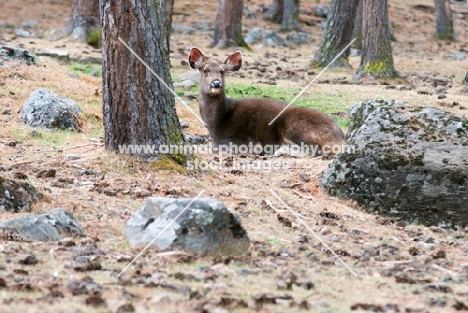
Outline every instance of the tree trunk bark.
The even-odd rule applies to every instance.
[[[284,0],[284,10],[282,16],[282,21],[280,29],[280,31],[287,31],[298,30],[300,29],[299,20],[299,0]]]
[[[212,47],[216,46],[219,48],[224,48],[236,46],[248,47],[243,38],[241,21],[243,10],[243,0],[219,0],[214,33],[214,39],[211,45]]]
[[[72,7],[72,15],[68,30],[71,32],[71,39],[77,41],[86,42],[87,32],[94,28],[99,28],[100,22],[99,1],[95,0],[73,0]]]
[[[272,4],[268,9],[263,16],[263,19],[269,21],[279,24],[282,22],[283,18],[284,4],[284,0],[274,0]]]
[[[362,15],[362,4],[363,0],[358,0],[359,4],[356,10],[355,22],[354,20],[353,38],[356,38],[356,40],[353,44],[353,46],[357,49],[361,50],[362,48],[362,26],[363,22]]]
[[[330,7],[330,11],[327,18],[327,26],[323,33],[319,49],[312,62],[312,66],[324,67],[328,65],[338,54],[342,50],[351,42],[352,38],[354,21],[359,0],[333,0]],[[349,53],[350,49],[349,48],[330,66],[340,68],[350,68],[348,61]]]
[[[395,70],[394,65],[390,37],[388,14],[387,0],[363,0],[363,26],[362,31],[363,39],[362,54],[360,66],[354,79],[357,80],[363,77],[370,76],[376,78],[397,78],[401,75]]]
[[[124,153],[118,146],[125,145],[147,145],[178,144],[183,142],[179,121],[176,114],[174,96],[119,40],[119,37],[132,48],[166,84],[172,88],[171,78],[169,70],[169,53],[166,33],[170,31],[164,25],[159,1],[100,0],[103,46],[103,119],[105,131],[105,145],[106,149]],[[126,151],[130,154],[142,154],[137,151]]]
[[[173,9],[174,5],[174,0],[161,0],[160,5],[160,9],[162,21],[162,24],[165,30],[167,30],[167,34],[166,38],[167,42],[167,48],[170,53],[170,38],[172,22]]]
[[[448,0],[435,0],[436,14],[436,32],[435,36],[439,39],[448,40],[454,40],[454,31],[452,13],[450,8],[450,4]]]

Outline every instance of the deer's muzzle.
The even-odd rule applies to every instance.
[[[213,80],[210,85],[210,88],[213,89],[218,89],[222,88],[222,82],[218,79],[214,80]]]

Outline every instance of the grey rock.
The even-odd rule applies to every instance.
[[[198,21],[194,24],[194,28],[197,30],[207,30],[212,28],[212,23],[208,21]]]
[[[204,135],[201,135],[203,136],[193,134],[183,133],[184,138],[187,143],[192,144],[203,144],[208,142],[208,136]]]
[[[329,12],[329,8],[328,7],[323,5],[319,5],[319,6],[314,7],[314,10],[315,16],[325,18],[327,18]]]
[[[68,74],[71,78],[75,79],[79,79],[79,75],[78,77],[77,73],[73,72],[69,72]]]
[[[252,28],[247,34],[245,38],[245,42],[250,45],[254,44],[258,42],[259,42],[263,35],[263,30],[260,28]]]
[[[11,110],[10,108],[7,108],[3,109],[1,114],[4,115],[9,115],[11,114]]]
[[[180,125],[181,129],[189,128],[190,124],[189,126],[189,123],[181,121],[180,120]]]
[[[243,15],[248,19],[255,19],[256,17],[255,13],[254,13],[246,6],[244,6],[243,11]]]
[[[456,60],[462,60],[466,59],[466,54],[464,52],[458,51],[460,52],[455,53],[453,57]]]
[[[357,57],[362,55],[362,54],[361,50],[357,49],[350,49],[350,55],[348,56],[353,57]]]
[[[68,61],[69,59],[69,55],[68,51],[63,50],[49,49],[41,49],[43,50],[38,50],[36,51],[36,55],[41,56],[45,56],[55,58],[62,61]]]
[[[199,83],[200,78],[200,74],[198,70],[197,71],[193,70],[190,70],[186,72],[179,75],[179,80],[182,81],[189,80],[197,84]]]
[[[31,19],[22,23],[21,26],[23,28],[35,29],[41,27],[42,23],[43,22],[39,19]]]
[[[249,245],[249,239],[246,232],[242,227],[237,216],[227,210],[225,206],[215,199],[201,198],[196,200],[170,225],[171,221],[194,199],[189,198],[179,199],[153,197],[147,199],[146,204],[131,216],[125,227],[125,235],[132,246],[139,245],[145,246],[154,240],[152,247],[162,250],[172,249],[184,250],[197,255],[209,256],[226,255],[241,255],[247,252]],[[161,231],[167,227],[168,228],[158,237]]]
[[[7,178],[0,176],[0,212],[30,212],[32,204],[43,198],[42,194],[38,192],[34,186],[27,182],[15,180]]]
[[[0,59],[2,59],[8,61],[20,60],[23,64],[27,65],[31,65],[36,64],[36,59],[35,55],[34,55],[27,50],[19,48],[13,47],[4,46],[0,46]]]
[[[30,32],[20,28],[21,29],[16,29],[15,31],[15,35],[19,37],[28,38],[32,37],[32,36]]]
[[[300,45],[309,43],[313,42],[313,39],[308,33],[304,32],[295,32],[287,35],[286,39],[287,41],[296,45]]]
[[[278,34],[276,31],[265,30],[263,33],[263,43],[265,46],[274,47],[281,45],[283,46],[287,46],[287,44],[285,40],[280,36]]]
[[[190,88],[198,84],[195,82],[191,80],[185,80],[180,82],[174,83],[173,82],[173,87],[176,88],[181,88],[185,90],[190,90]]]
[[[60,208],[56,208],[48,212],[43,213],[26,215],[16,218],[3,220],[0,224],[0,229],[10,232],[12,232],[21,237],[33,241],[58,241],[64,238],[74,236],[84,236],[84,232],[82,228],[78,223],[71,213],[64,209]]]
[[[102,57],[88,56],[81,56],[76,60],[80,63],[87,64],[102,64]]]
[[[438,99],[443,99],[447,98],[447,95],[444,93],[440,92],[439,94],[438,92]]]
[[[55,129],[79,131],[81,128],[82,122],[80,116],[82,111],[79,107],[73,100],[62,97],[51,91],[44,89],[38,89],[32,93],[23,105],[20,115],[21,122],[29,126],[46,128],[51,129]]]
[[[190,27],[188,26],[176,24],[173,23],[172,25],[172,29],[173,31],[181,33],[185,35],[192,34],[195,32],[195,28]]]
[[[369,211],[379,212],[397,219],[429,225],[450,226],[468,224],[468,213],[467,209],[468,195],[468,121],[453,114],[429,107],[413,107],[403,102],[368,100],[359,103],[350,110],[352,120],[347,137],[346,146],[354,148],[354,153],[341,152],[324,172],[321,181],[322,188],[332,195],[355,200]]]
[[[31,130],[28,132],[28,136],[34,138],[41,138],[42,136],[42,134],[36,130]]]

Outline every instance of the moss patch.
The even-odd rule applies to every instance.
[[[154,171],[166,170],[179,172],[181,174],[186,174],[186,170],[176,161],[171,157],[167,156],[162,156],[159,160],[151,162],[149,165],[149,168]]]

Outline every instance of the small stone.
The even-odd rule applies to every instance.
[[[33,254],[26,254],[28,255],[20,256],[18,259],[18,263],[24,265],[34,265],[38,263],[38,261],[35,255]]]
[[[438,99],[443,99],[447,98],[447,95],[444,93],[438,93]]]
[[[327,18],[329,12],[329,8],[328,7],[323,5],[319,5],[319,6],[314,7],[314,10],[315,16],[323,18]]]
[[[19,37],[27,38],[31,37],[31,33],[23,29],[16,29],[15,31],[15,35]]]
[[[3,115],[10,115],[11,113],[11,109],[9,108],[5,108],[7,109],[3,109],[1,113]]]
[[[42,133],[38,132],[40,131],[35,130],[31,130],[28,132],[28,136],[32,138],[42,138]]]

